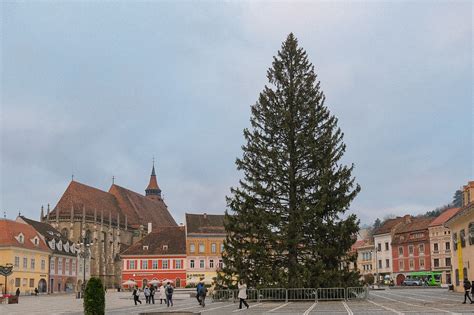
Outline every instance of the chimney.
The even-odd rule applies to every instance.
[[[411,223],[411,217],[410,215],[406,215],[403,217],[405,223],[407,223],[405,224]]]
[[[207,213],[204,213],[203,216],[204,219],[207,219]]]
[[[148,224],[148,233],[149,235],[152,231],[152,224],[150,221]]]

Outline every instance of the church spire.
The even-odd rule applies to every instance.
[[[154,158],[153,160],[153,165],[149,183],[148,186],[145,191],[146,192],[146,196],[150,198],[151,199],[161,199],[161,190],[158,185],[156,177],[155,169],[154,164]]]

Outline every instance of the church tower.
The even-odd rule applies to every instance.
[[[148,186],[145,191],[148,198],[156,200],[160,200],[161,198],[161,190],[158,185],[157,182],[155,170],[154,166],[154,162],[153,164],[152,171],[150,178],[150,180]]]

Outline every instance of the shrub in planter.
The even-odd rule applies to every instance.
[[[101,280],[97,278],[92,277],[88,282],[84,294],[84,315],[100,315],[105,314],[105,294],[104,287]]]

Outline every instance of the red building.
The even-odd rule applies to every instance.
[[[186,258],[186,245],[185,228],[181,226],[177,227],[160,227],[158,231],[152,232],[138,242],[127,249],[121,254],[122,262],[122,282],[129,280],[135,281],[139,287],[143,287],[148,284],[151,280],[172,280],[177,288],[186,286],[186,268],[185,264]]]
[[[393,273],[396,278],[396,284],[400,286],[410,272],[421,271],[427,271],[431,270],[430,243],[428,227],[433,218],[414,218],[408,215],[403,218],[404,220],[396,230],[392,242]]]

